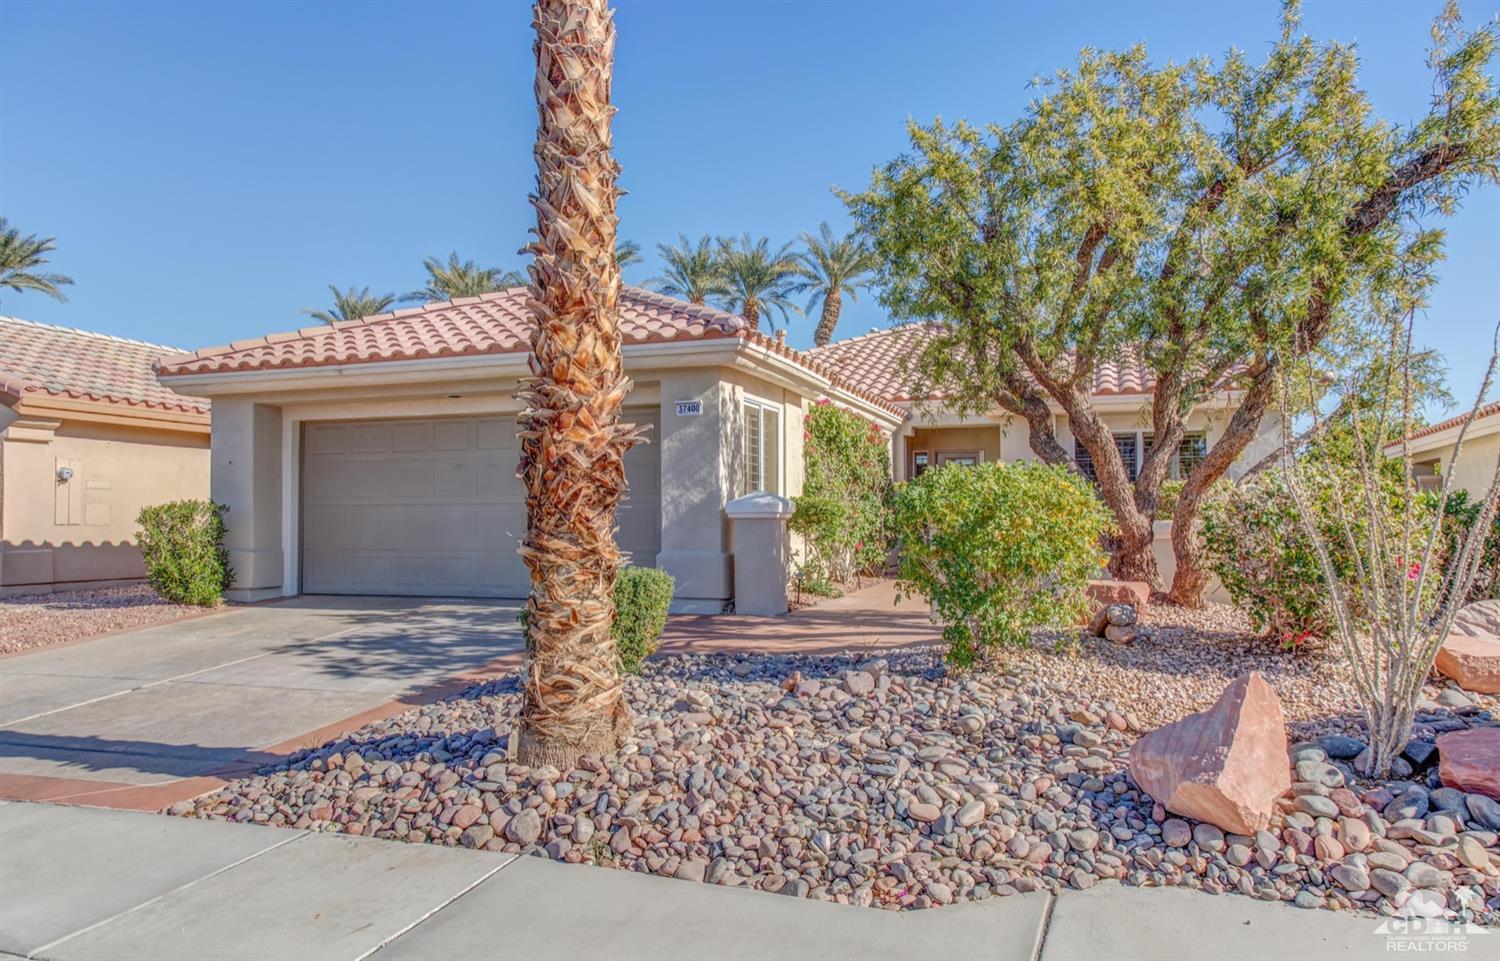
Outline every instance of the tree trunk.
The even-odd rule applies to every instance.
[[[612,753],[630,727],[612,634],[614,580],[621,560],[614,538],[616,507],[626,487],[622,456],[640,437],[636,428],[619,422],[620,406],[631,385],[622,370],[618,324],[620,277],[616,256],[618,166],[612,157],[610,93],[614,28],[606,0],[538,0],[534,7],[538,131],[535,149],[537,233],[528,302],[534,321],[530,378],[521,389],[520,472],[527,491],[527,529],[520,552],[532,575],[527,607],[530,648],[523,671],[523,698],[516,750],[521,763],[569,769],[583,753]]]
[[[747,299],[743,305],[742,315],[746,322],[749,330],[758,330],[759,326],[759,302],[753,299]]]
[[[814,340],[815,346],[824,346],[832,341],[841,311],[841,289],[834,286],[827,294],[824,301],[819,322],[815,330]]]
[[[1223,477],[1257,434],[1269,404],[1275,393],[1275,367],[1268,365],[1256,374],[1240,406],[1232,417],[1223,435],[1217,440],[1204,459],[1186,480],[1173,516],[1172,540],[1176,564],[1172,584],[1168,597],[1172,603],[1188,607],[1202,607],[1209,574],[1204,567],[1196,526],[1202,502],[1213,484]]]
[[[1070,430],[1090,453],[1102,498],[1114,515],[1118,531],[1113,541],[1109,566],[1110,575],[1116,579],[1143,581],[1154,591],[1161,591],[1162,584],[1153,549],[1154,535],[1153,516],[1140,510],[1133,481],[1114,442],[1113,433],[1093,409],[1086,395],[1074,389],[1064,400]]]
[[[1021,417],[1027,422],[1029,446],[1043,463],[1068,467],[1076,471],[1078,467],[1074,457],[1057,439],[1053,412],[1045,397],[1022,377],[1006,378],[1007,391],[997,397],[997,404],[1007,412]]]

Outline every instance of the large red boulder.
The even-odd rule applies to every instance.
[[[1213,824],[1230,833],[1249,834],[1266,827],[1274,810],[1274,801],[1291,787],[1284,714],[1275,691],[1259,672],[1249,672],[1235,679],[1211,708],[1150,732],[1135,743],[1130,750],[1129,771],[1136,783],[1169,811]]]
[[[1464,633],[1452,632],[1444,641],[1437,654],[1435,665],[1438,671],[1457,682],[1460,687],[1469,691],[1490,694],[1500,693],[1500,639],[1474,636]]]
[[[1500,800],[1500,727],[1484,727],[1441,735],[1437,740],[1439,755],[1439,772],[1443,785],[1464,791],[1483,794]]]

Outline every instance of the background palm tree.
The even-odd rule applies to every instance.
[[[646,280],[646,285],[671,296],[680,297],[699,305],[705,304],[708,297],[728,294],[728,288],[724,278],[717,244],[706,235],[695,242],[680,233],[678,245],[658,244],[657,249],[665,264],[662,275]]]
[[[764,237],[753,243],[747,233],[738,239],[720,238],[718,256],[726,289],[720,296],[726,308],[743,316],[751,330],[758,329],[761,316],[765,316],[773,330],[775,314],[779,312],[784,320],[799,310],[791,300],[790,289],[796,278],[797,263],[788,244],[775,251],[770,250],[769,239]]]
[[[615,511],[626,488],[623,457],[640,438],[639,429],[620,422],[621,405],[631,386],[622,369],[618,323],[619,269],[616,259],[618,168],[611,151],[612,108],[609,98],[615,30],[606,0],[536,0],[534,7],[537,106],[536,189],[531,199],[537,215],[528,303],[535,322],[531,342],[534,377],[523,384],[519,471],[527,491],[527,530],[519,552],[532,574],[526,610],[529,636],[515,753],[522,764],[570,769],[586,753],[612,754],[631,725],[612,634],[613,588],[621,560],[615,540]]]
[[[6,287],[19,293],[29,290],[39,291],[60,301],[67,301],[59,287],[74,284],[70,277],[57,273],[36,271],[50,261],[44,255],[53,251],[55,238],[39,238],[34,235],[21,235],[19,229],[10,226],[6,218],[0,216],[0,287]]]
[[[631,239],[617,242],[616,251],[616,260],[618,265],[622,270],[626,267],[642,262],[641,245]]]
[[[434,257],[425,258],[423,265],[429,275],[426,287],[407,295],[404,300],[427,303],[470,297],[525,284],[525,280],[517,271],[503,271],[498,268],[481,268],[473,260],[461,261],[454,251],[445,263]]]
[[[390,309],[397,299],[394,294],[372,295],[368,286],[358,289],[351,286],[345,291],[341,291],[333,285],[328,285],[335,301],[330,309],[316,310],[309,308],[302,308],[302,312],[314,318],[329,324],[353,320],[385,312]]]
[[[845,294],[851,302],[857,301],[857,291],[871,287],[875,280],[876,258],[853,234],[835,238],[828,224],[823,222],[816,237],[805,232],[801,236],[806,249],[796,257],[796,280],[789,286],[789,292],[795,294],[811,293],[806,310],[810,315],[821,300],[821,313],[814,335],[815,346],[824,346],[832,340]]]

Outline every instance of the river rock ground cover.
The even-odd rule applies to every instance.
[[[531,769],[508,761],[505,736],[520,699],[513,674],[370,726],[169,810],[173,814],[274,824],[521,853],[890,909],[921,908],[1039,889],[1086,888],[1105,878],[1143,885],[1179,885],[1335,909],[1397,911],[1418,890],[1491,923],[1500,907],[1500,804],[1415,782],[1354,784],[1348,762],[1353,708],[1329,684],[1332,659],[1290,658],[1260,644],[1224,615],[1156,612],[1150,637],[1126,648],[1091,639],[1053,650],[1054,635],[988,669],[956,675],[928,648],[814,657],[782,655],[686,655],[657,659],[627,685],[636,731],[614,759],[585,758],[575,770]],[[1129,746],[1142,730],[1209,706],[1236,672],[1265,668],[1285,703],[1293,738],[1324,738],[1294,746],[1294,755],[1317,780],[1299,780],[1268,830],[1241,837],[1172,817],[1136,788],[1126,773]],[[1440,705],[1436,688],[1419,719],[1419,729],[1493,724],[1494,703]]]
[[[13,596],[0,598],[0,654],[17,652],[95,636],[103,633],[144,627],[202,613],[202,608],[172,603],[161,599],[147,584],[120,587]]]

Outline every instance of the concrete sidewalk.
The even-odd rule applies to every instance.
[[[638,958],[662,961],[678,958],[772,959],[841,958],[1131,959],[1376,958],[1387,953],[1375,919],[1296,909],[1240,897],[1105,886],[1055,897],[1040,893],[907,913],[850,907],[527,857],[100,809],[0,801],[0,955],[48,959],[191,959]]]

